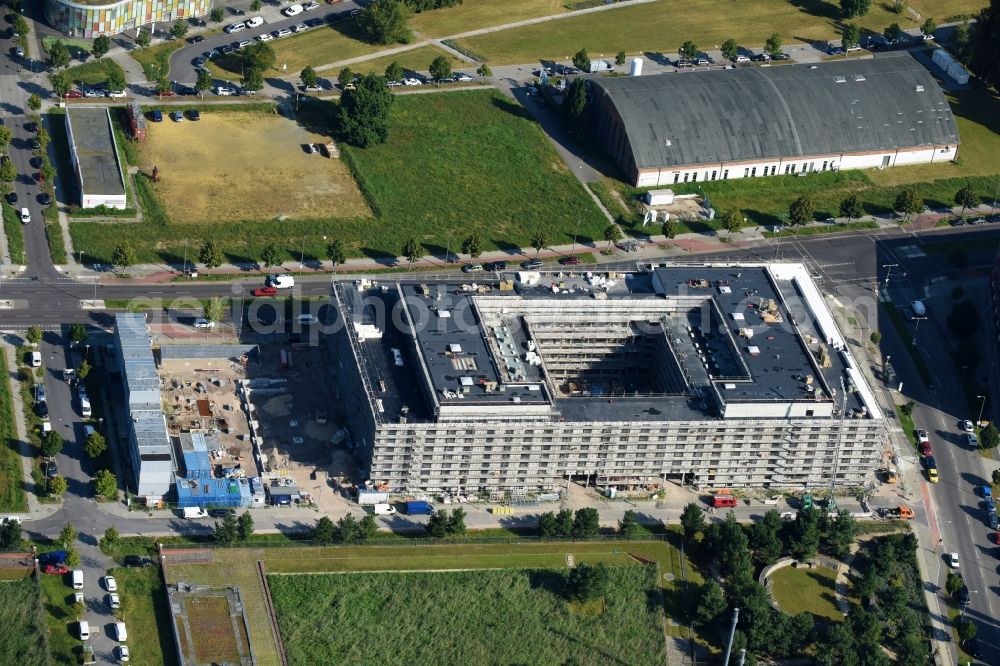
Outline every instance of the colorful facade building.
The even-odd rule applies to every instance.
[[[161,22],[168,22],[205,15],[211,10],[212,0],[120,0],[114,3],[103,0],[45,0],[45,18],[49,24],[72,37],[93,38],[102,35],[113,35],[145,25]]]

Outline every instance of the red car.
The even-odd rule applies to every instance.
[[[278,292],[277,288],[273,287],[262,287],[251,290],[252,296],[276,296]]]
[[[563,265],[577,265],[582,263],[580,259],[573,256],[564,257],[559,260],[559,263]]]
[[[56,575],[63,575],[69,573],[69,568],[63,564],[50,564],[44,566],[43,573],[47,574]]]
[[[922,441],[919,446],[921,455],[928,456],[932,455],[932,451],[931,446],[929,441]]]
[[[166,90],[158,93],[156,94],[160,97],[172,97],[176,95],[175,91],[170,90]]]
[[[72,99],[78,99],[83,97],[83,94],[79,91],[75,90],[71,90],[66,93],[65,98]]]

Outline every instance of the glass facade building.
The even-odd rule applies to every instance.
[[[92,38],[102,35],[113,35],[144,25],[161,22],[173,22],[177,20],[205,15],[211,10],[212,0],[122,0],[118,2],[96,2],[61,0],[45,0],[45,18],[50,25],[72,37]]]

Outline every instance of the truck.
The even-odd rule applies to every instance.
[[[406,515],[431,515],[435,512],[430,502],[423,500],[413,500],[405,502]]]
[[[729,489],[723,489],[714,494],[712,498],[712,508],[718,508],[733,507],[737,506],[737,501]]]
[[[182,517],[186,519],[192,519],[205,518],[209,517],[209,513],[204,508],[198,507],[186,507],[182,509]]]
[[[914,511],[905,505],[899,505],[898,507],[881,509],[880,514],[882,518],[890,520],[906,520],[913,519],[915,515]]]

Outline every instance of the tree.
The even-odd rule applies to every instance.
[[[484,63],[477,69],[477,73],[480,77],[482,81],[492,76],[492,71],[489,66]]]
[[[627,58],[625,51],[619,51],[615,57],[615,61],[616,65],[620,67],[626,64]]]
[[[956,628],[960,643],[964,644],[974,639],[977,634],[977,626],[972,620],[962,618],[956,624]]]
[[[79,566],[80,562],[80,556],[76,549],[72,547],[68,547],[67,549],[66,565],[71,568],[75,568]],[[63,480],[63,484],[66,484],[65,480]]]
[[[144,49],[150,45],[152,38],[151,32],[147,29],[143,28],[140,28],[137,33],[135,40],[136,44],[141,48]]]
[[[600,530],[599,515],[596,509],[588,507],[579,509],[575,512],[573,526],[573,536],[580,537],[587,537],[596,536]]]
[[[754,551],[753,556],[756,563],[761,566],[767,566],[775,562],[782,553],[784,546],[780,536],[782,525],[780,514],[777,510],[773,509],[765,513],[762,521],[753,524],[750,530],[750,543]]]
[[[241,59],[245,69],[257,69],[262,73],[275,66],[277,59],[276,53],[269,43],[263,42],[255,42],[241,51]]]
[[[7,127],[0,124],[0,154],[5,154],[12,138],[12,131]]]
[[[20,37],[22,38],[21,42],[24,42],[23,38],[30,32],[30,26],[24,17],[20,14],[14,14],[13,25],[14,32]]]
[[[113,525],[106,529],[104,534],[99,542],[99,546],[102,552],[109,555],[113,552],[114,548],[118,543],[120,539],[120,534],[116,527]]]
[[[923,200],[919,198],[914,188],[907,187],[900,191],[895,200],[894,205],[894,210],[904,215],[904,221],[909,219],[910,215],[917,214],[923,210]]]
[[[954,572],[948,572],[946,580],[946,591],[949,596],[955,596],[965,585],[962,575]]]
[[[586,101],[587,99],[585,81],[581,78],[577,78],[571,83],[560,107],[567,119],[567,123],[571,132],[575,134],[580,129],[586,108]]]
[[[84,447],[85,452],[89,458],[94,459],[99,457],[104,454],[108,447],[106,439],[101,433],[95,432],[87,436]]]
[[[815,213],[815,207],[810,195],[802,195],[792,202],[789,208],[789,221],[794,225],[802,225],[812,221]]]
[[[13,182],[17,177],[17,172],[12,160],[5,158],[0,165],[0,180],[7,182]]]
[[[840,0],[841,11],[844,17],[849,19],[866,15],[870,8],[871,0]]]
[[[235,542],[238,537],[238,526],[237,521],[233,513],[227,512],[223,518],[222,522],[215,522],[213,537],[215,542],[222,545],[229,545]]]
[[[197,79],[195,85],[195,91],[203,97],[205,93],[212,88],[213,80],[211,73],[205,70],[198,70]]]
[[[703,627],[712,623],[726,608],[726,601],[721,587],[714,580],[710,580],[700,587],[698,596],[698,600],[694,615],[694,623],[696,626]]]
[[[608,587],[609,573],[606,563],[600,562],[592,565],[584,563],[578,564],[571,569],[567,577],[567,596],[581,601],[590,601],[598,599],[604,596]]]
[[[572,535],[573,527],[573,514],[571,510],[567,509],[561,509],[556,515],[557,535],[567,537]]]
[[[891,43],[898,41],[902,36],[903,32],[898,23],[893,23],[886,27],[883,34],[886,40],[887,40]]]
[[[550,241],[547,233],[540,230],[533,233],[531,240],[531,245],[536,251],[536,258],[538,258],[540,251],[548,245]]]
[[[210,18],[213,22],[218,23],[222,22],[224,19],[224,10],[220,7],[214,7],[210,13]]]
[[[774,33],[765,41],[765,50],[771,57],[781,54],[782,41],[780,36],[778,33]]]
[[[419,256],[419,248],[414,238],[410,237],[405,241],[401,250],[402,252],[402,256],[406,258],[411,268],[414,262]]]
[[[620,521],[618,526],[619,532],[622,536],[631,537],[635,537],[639,535],[644,531],[638,520],[636,512],[632,510],[627,510]]]
[[[981,430],[979,434],[979,448],[985,450],[996,448],[1000,443],[1000,433],[994,423],[990,423],[987,427]]]
[[[874,345],[878,345],[882,338],[882,334],[878,331],[872,331],[869,337],[870,342]]]
[[[280,264],[283,259],[283,253],[275,244],[269,243],[262,248],[261,253],[261,260],[265,267],[271,267]]]
[[[751,579],[753,572],[748,536],[737,520],[733,511],[729,511],[721,527],[721,546],[718,553],[721,573],[730,581]]]
[[[936,22],[933,18],[928,17],[923,23],[920,28],[922,34],[930,38],[932,38],[938,26]]]
[[[188,30],[188,26],[186,22],[182,20],[178,20],[172,27],[170,32],[173,37],[179,39],[183,38],[187,34]]]
[[[964,300],[954,305],[946,320],[949,328],[957,337],[964,339],[972,337],[978,330],[980,323],[980,319],[977,307],[971,300]]]
[[[620,239],[621,235],[621,229],[615,224],[611,224],[604,229],[603,236],[604,240],[608,242],[608,248],[610,249],[613,243]]]
[[[216,268],[222,265],[225,258],[223,253],[214,240],[208,240],[201,247],[199,253],[199,261],[205,265],[208,269]]]
[[[558,525],[555,514],[552,512],[545,512],[539,516],[538,525],[540,535],[544,537],[551,537],[558,534]]]
[[[55,72],[49,75],[49,80],[55,94],[60,98],[65,96],[71,88],[71,83],[68,76],[63,72]]]
[[[354,73],[349,67],[345,67],[340,70],[337,78],[338,82],[342,89],[345,89],[347,85],[353,83],[354,79]]]
[[[92,45],[91,52],[95,58],[99,59],[108,53],[111,47],[111,42],[109,37],[105,35],[101,35],[96,37]]]
[[[445,79],[451,76],[452,71],[450,61],[443,55],[439,55],[429,64],[429,74],[437,81]]]
[[[721,46],[721,52],[724,58],[731,61],[735,60],[739,51],[739,46],[735,39],[726,39]]]
[[[166,93],[172,90],[174,84],[169,79],[165,73],[159,77],[155,83],[155,87],[157,94],[161,96]]]
[[[860,44],[861,34],[860,27],[854,23],[850,23],[845,25],[842,32],[842,46],[845,51]]]
[[[60,69],[65,67],[69,64],[71,57],[68,48],[62,40],[57,39],[54,43],[51,44],[48,50],[49,60],[53,67]]]
[[[41,447],[45,456],[50,457],[56,456],[63,448],[64,442],[60,433],[56,430],[51,430],[46,433],[41,442]]]
[[[824,549],[827,554],[836,559],[841,560],[847,557],[850,551],[850,547],[857,535],[858,525],[851,513],[841,509],[830,525],[828,530],[824,530]]]
[[[112,254],[112,264],[122,269],[125,269],[133,265],[137,262],[137,255],[131,244],[126,241],[116,246]]]
[[[482,253],[482,238],[478,233],[474,232],[463,240],[462,245],[462,252],[469,255],[473,258],[479,257]]]
[[[41,342],[43,335],[41,327],[37,325],[30,326],[26,333],[26,338],[29,343],[34,346]]]
[[[685,41],[680,48],[679,52],[682,58],[689,61],[694,59],[699,55],[699,50],[695,43],[691,41]]]
[[[401,65],[396,61],[394,61],[386,67],[385,74],[386,81],[399,81],[404,77],[405,73]]]
[[[722,218],[722,223],[723,227],[729,234],[738,233],[743,227],[744,221],[744,217],[741,211],[733,209],[725,213]]]
[[[78,379],[82,381],[86,379],[92,369],[89,362],[85,357],[81,362],[77,369],[76,373]]]
[[[42,103],[41,99],[36,93],[32,93],[27,100],[27,104],[30,110],[37,112],[41,109]]]
[[[255,12],[260,10],[262,6],[262,0],[251,0],[250,7],[251,11]]]
[[[313,87],[317,85],[319,77],[313,67],[310,65],[307,66],[301,71],[300,76],[302,83],[305,87]]]
[[[334,267],[345,262],[346,257],[342,242],[338,239],[334,239],[327,245],[326,252],[326,256],[332,263]]]
[[[661,229],[661,233],[668,239],[673,239],[676,235],[676,222],[672,219],[668,219],[662,223]]]
[[[967,182],[964,186],[957,191],[954,198],[955,204],[962,207],[961,215],[964,216],[967,209],[979,205],[980,201],[971,184]]]
[[[127,82],[125,76],[124,71],[119,68],[117,69],[112,69],[108,74],[106,82],[109,90],[114,91],[125,91],[127,87]]]
[[[244,511],[239,517],[237,527],[239,541],[248,541],[253,535],[254,525],[253,518],[249,511]]]
[[[447,512],[443,510],[439,510],[432,514],[426,526],[426,532],[428,536],[436,538],[442,538],[446,536],[448,532],[448,527],[449,521]]]
[[[58,541],[63,545],[64,549],[71,548],[77,539],[78,534],[75,526],[71,524],[68,524],[61,530]]]
[[[205,306],[204,311],[204,318],[210,322],[218,322],[222,320],[224,313],[224,306],[220,297],[212,297]]]
[[[317,522],[312,532],[312,538],[321,544],[332,544],[336,536],[336,527],[330,518],[326,516],[322,516]]]
[[[460,507],[453,510],[447,524],[447,532],[449,535],[456,536],[464,535],[466,532],[466,526],[465,522],[466,512]]]
[[[0,527],[0,548],[5,549],[12,549],[18,546],[21,541],[21,525],[19,521],[5,521]]]
[[[254,68],[245,69],[242,77],[241,78],[241,84],[245,92],[254,93],[262,89],[264,85],[263,75],[260,69],[253,67]]]
[[[1000,484],[1000,469],[997,469],[992,471],[992,482],[995,484]]]
[[[60,496],[64,494],[68,488],[68,484],[65,478],[61,476],[56,476],[49,479],[47,483],[47,491],[50,496]]]
[[[364,9],[358,18],[358,25],[371,42],[377,44],[410,43],[412,36],[408,23],[412,13],[411,9],[403,2],[399,0],[375,0]]]
[[[355,89],[345,91],[341,98],[337,119],[337,123],[341,137],[350,144],[363,148],[383,143],[388,139],[390,126],[389,112],[395,98],[390,92],[383,77],[369,74],[362,77],[355,85]]]
[[[848,225],[854,219],[861,217],[865,214],[862,202],[858,196],[851,195],[842,201],[841,200],[839,212],[841,217],[846,217]]]
[[[589,57],[585,48],[582,48],[572,56],[572,60],[574,67],[575,67],[582,72],[589,72],[591,67],[591,62]]]
[[[36,133],[36,139],[39,143],[43,152],[50,141],[50,137],[45,127],[39,127]]]
[[[373,514],[366,514],[359,523],[359,527],[362,539],[364,540],[368,540],[376,536],[378,532],[378,525],[376,522]]]
[[[705,528],[704,513],[700,506],[695,503],[690,503],[685,506],[680,518],[681,525],[683,530],[685,541],[692,542]]]
[[[957,26],[955,38],[957,44],[960,30],[966,35],[966,49],[969,53],[969,66],[979,77],[984,84],[996,90],[1000,87],[1000,3],[993,1],[979,13],[970,39],[967,32],[967,24],[961,24]]]
[[[800,560],[808,560],[816,556],[820,539],[819,523],[820,519],[820,512],[815,506],[799,511],[793,524],[792,535],[790,550],[793,556]]]
[[[70,337],[73,343],[78,345],[86,340],[88,336],[86,325],[77,322],[70,327]]]
[[[117,500],[118,490],[118,486],[116,476],[111,470],[105,469],[99,470],[94,478],[94,489],[96,494],[100,497],[109,501]]]

